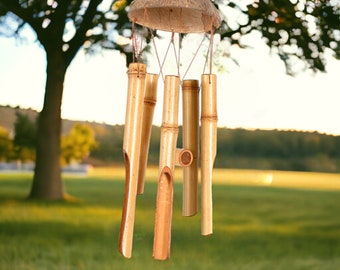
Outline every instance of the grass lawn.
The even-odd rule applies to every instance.
[[[177,174],[175,189],[172,235],[171,258],[167,261],[153,261],[152,253],[157,174],[154,169],[149,171],[149,179],[146,184],[144,195],[138,196],[136,214],[133,255],[132,259],[124,259],[117,250],[121,213],[124,191],[124,171],[121,167],[110,170],[94,170],[88,177],[64,176],[67,192],[76,198],[72,201],[57,202],[27,201],[25,198],[29,192],[32,174],[0,174],[0,270],[45,269],[86,269],[93,270],[118,269],[122,270],[179,269],[282,270],[302,269],[315,270],[331,270],[340,269],[340,187],[340,174],[328,174],[227,170],[215,170],[214,196],[214,235],[204,238],[200,234],[200,215],[188,218],[181,216],[181,176]]]

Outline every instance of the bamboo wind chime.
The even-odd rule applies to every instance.
[[[183,201],[182,212],[183,216],[194,216],[198,211],[198,181],[199,155],[201,168],[201,235],[211,235],[213,231],[212,204],[212,173],[216,152],[217,111],[216,106],[216,75],[212,73],[212,39],[214,31],[220,26],[221,21],[217,10],[210,0],[134,0],[130,6],[128,15],[133,25],[138,24],[150,29],[167,31],[173,33],[210,33],[210,73],[201,75],[201,145],[199,145],[199,94],[200,86],[198,80],[181,80],[180,75],[163,75],[161,65],[160,67],[164,85],[163,109],[161,131],[158,186],[157,192],[153,250],[153,259],[164,260],[169,258],[170,254],[174,175],[175,166],[181,166],[183,170]],[[133,237],[136,202],[136,195],[144,193],[144,183],[151,132],[152,122],[157,94],[158,75],[147,73],[145,64],[139,62],[138,57],[136,61],[130,64],[128,71],[128,87],[123,149],[126,173],[126,181],[121,225],[119,237],[119,250],[127,259],[132,256]],[[181,87],[182,89],[183,113],[183,149],[177,149],[179,98]]]

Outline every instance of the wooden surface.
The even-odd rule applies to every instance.
[[[183,117],[183,148],[190,150],[193,156],[193,160],[190,166],[183,167],[183,189],[182,216],[192,216],[196,214],[198,210],[198,176],[199,132],[199,84],[198,80],[184,80],[182,84]]]
[[[202,83],[202,97],[201,120],[201,206],[202,210],[201,221],[201,235],[211,235],[213,232],[213,213],[212,190],[212,177],[213,165],[216,157],[217,135],[217,117],[216,94],[216,75],[212,74],[203,74],[201,79]]]
[[[176,151],[175,166],[186,167],[190,166],[192,164],[193,160],[193,155],[191,151],[187,149],[183,149],[177,148]]]
[[[154,233],[153,258],[157,260],[165,260],[170,257],[171,239],[172,210],[173,204],[173,196],[174,172],[168,166],[164,166],[160,174],[158,182],[156,211],[156,215]]]
[[[173,184],[175,163],[177,136],[178,138],[178,110],[180,79],[176,76],[165,76],[163,110],[161,131],[160,150],[159,173],[158,188],[157,192],[155,222],[153,250],[153,259],[162,260],[168,259],[170,255],[171,235],[171,225],[173,201]]]
[[[144,190],[145,176],[147,165],[150,141],[154,111],[157,99],[157,94],[158,74],[146,74],[145,85],[145,90],[143,111],[141,137],[141,142],[142,140],[141,146],[139,164],[138,185],[137,194],[143,194]]]
[[[131,21],[149,28],[172,32],[185,33],[200,33],[209,32],[220,27],[221,21],[219,12],[210,0],[187,0],[183,1],[175,0],[136,0],[131,3],[129,13],[128,11],[128,16]]]
[[[132,253],[133,237],[135,214],[136,200],[138,180],[138,173],[141,138],[141,122],[140,117],[143,111],[143,103],[145,83],[146,66],[144,64],[136,63],[129,64],[128,77],[128,87],[125,126],[124,132],[123,151],[125,163],[126,177],[124,200],[118,248],[122,255],[130,259]]]

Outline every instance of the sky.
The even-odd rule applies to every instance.
[[[324,133],[340,135],[340,108],[339,104],[340,90],[338,79],[340,68],[340,61],[335,60],[328,51],[327,73],[321,73],[303,72],[294,77],[286,75],[284,64],[261,40],[259,35],[253,35],[248,41],[252,48],[247,50],[217,42],[219,50],[225,47],[233,58],[237,60],[238,66],[229,58],[222,58],[224,71],[217,73],[218,123],[219,127],[258,129],[275,129],[313,131]],[[95,56],[85,55],[83,51],[79,51],[69,68],[66,75],[62,105],[62,117],[67,119],[92,121],[111,124],[123,124],[125,120],[127,81],[125,58],[116,51],[106,51]],[[38,44],[30,42],[20,44],[12,39],[0,38],[0,105],[19,106],[23,108],[30,108],[40,111],[43,105],[46,70],[45,54]],[[185,78],[199,79],[203,70],[202,53],[199,53]],[[163,100],[162,96],[163,88],[160,79],[154,119],[154,124],[160,125]],[[152,73],[159,73],[159,68],[154,52],[150,59],[148,71]],[[186,67],[194,53],[185,51],[180,53],[184,66],[181,75],[185,73]],[[159,42],[158,55],[164,53],[166,46]],[[189,47],[195,47],[197,42],[188,38],[187,43]]]

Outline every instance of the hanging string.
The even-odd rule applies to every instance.
[[[179,53],[177,57],[176,47],[174,41],[174,37],[175,33],[173,32],[172,31],[171,41],[172,47],[173,45],[175,60],[176,58],[177,74],[179,78],[180,76],[180,66]]]
[[[161,65],[160,66],[160,74],[162,70],[165,63],[165,61],[167,57],[171,44],[171,41],[170,41],[167,48],[163,61]],[[163,83],[164,81],[164,76],[163,78]]]
[[[209,70],[209,74],[212,75],[213,58],[213,45],[214,35],[214,31],[213,22],[211,18],[211,26],[210,37],[209,54],[210,61]],[[209,84],[211,84],[211,76],[209,76]]]
[[[132,46],[133,62],[140,62],[140,57],[142,53],[143,45],[143,32],[145,32],[145,27],[142,28],[142,33],[140,39],[140,41],[138,41],[138,36],[136,32],[137,32],[135,25],[135,22],[133,22],[132,25]]]
[[[210,41],[210,37],[208,37],[209,41],[208,51],[207,52],[205,58],[205,62],[203,68],[203,74],[205,74],[205,72],[207,65],[209,57],[209,53]],[[208,35],[203,36],[205,37]]]
[[[202,46],[203,43],[206,37],[205,35],[204,35],[195,53],[194,54],[193,59],[192,57],[191,61],[188,66],[183,77],[183,81],[184,80],[189,70],[197,55]],[[206,66],[206,61],[205,64]],[[204,69],[203,72],[204,74]]]
[[[150,30],[151,38],[155,51],[158,64],[160,68],[160,74],[162,78],[162,79],[164,83],[164,77],[162,69],[164,67],[161,64],[159,55],[155,41],[155,37],[154,36],[153,31],[152,29],[148,29]]]
[[[145,26],[144,24],[142,27],[141,37],[140,44],[139,58],[141,56],[143,51],[143,47],[144,35],[146,36],[148,31],[146,27]],[[144,6],[143,19],[145,22],[147,15],[147,13],[146,4]]]
[[[156,44],[155,39],[154,30],[150,28],[146,28],[150,31],[151,38],[154,48],[156,55],[157,61],[160,69],[159,74],[159,76],[160,74],[164,83],[164,80],[163,67],[165,60],[164,58],[163,63],[162,65],[160,59]],[[149,21],[150,19],[148,15],[146,5],[147,7],[147,1],[144,5],[144,12],[143,16],[144,16],[143,20],[145,21]]]
[[[180,55],[181,49],[181,39],[182,41],[181,33],[178,33],[178,67],[177,65],[178,71],[178,75],[180,78],[180,67],[181,53]]]
[[[135,61],[136,55],[137,46],[136,42],[137,44],[136,39],[136,35],[135,22],[132,22],[132,38],[131,36],[132,42],[132,52],[133,62],[137,62]]]
[[[210,45],[209,47],[210,61],[209,74],[212,74],[212,70],[213,58],[213,42],[214,36],[213,31],[211,31],[210,36]]]
[[[143,51],[143,43],[145,30],[145,26],[143,26],[141,31],[140,44],[138,57],[138,61],[139,61]]]

